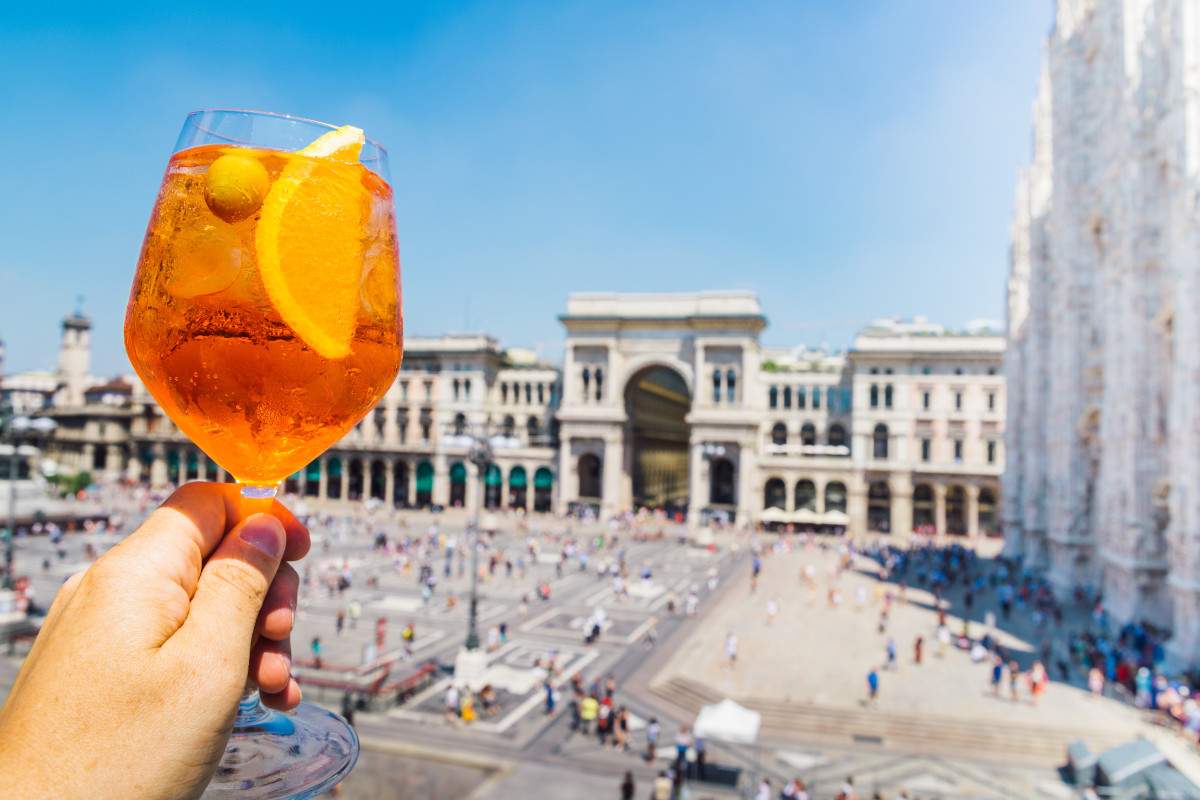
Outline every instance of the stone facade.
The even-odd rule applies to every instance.
[[[1054,28],[1048,38],[1034,112],[1034,156],[1017,181],[1008,294],[1009,471],[1004,476],[1002,519],[1008,546],[1048,572],[1059,587],[1094,586],[1118,620],[1140,619],[1174,630],[1171,655],[1183,663],[1200,656],[1200,385],[1200,325],[1195,312],[1200,305],[1200,226],[1197,214],[1200,162],[1200,5],[1196,0],[1059,0]]]

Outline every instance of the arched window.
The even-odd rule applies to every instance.
[[[502,435],[506,437],[513,437],[515,430],[515,420],[513,416],[509,415],[504,418],[502,425]]]
[[[453,397],[456,402],[460,399],[460,383],[458,379],[454,379],[452,384],[453,388]]]
[[[815,426],[811,423],[805,423],[801,430],[801,444],[807,446],[816,444],[816,431]]]
[[[464,414],[459,413],[455,415],[454,422],[454,434],[457,436],[461,436],[465,433],[466,427],[466,418]]]
[[[873,437],[873,457],[877,459],[888,459],[889,438],[887,426],[881,423],[875,426]]]
[[[796,408],[802,410],[806,408],[806,388],[801,386],[797,388],[796,392],[797,398]]]
[[[520,384],[515,382],[512,384],[513,402],[515,405],[520,403]],[[584,380],[585,382],[585,397],[586,395],[586,386],[588,378],[586,368],[585,370]]]
[[[732,404],[735,400],[736,394],[736,376],[734,370],[731,369],[726,372],[726,388],[727,402]]]
[[[540,431],[540,427],[537,418],[532,416],[528,418],[526,425],[527,436],[531,445],[537,438]]]
[[[464,397],[465,401],[470,402],[471,388],[471,381],[468,379],[464,379]]]
[[[779,422],[781,423],[776,423],[772,429],[772,445],[786,445],[787,441],[787,431],[785,423]]]
[[[712,376],[713,386],[713,404],[719,404],[721,395],[721,372],[719,369],[715,369]]]
[[[966,496],[965,489],[959,485],[953,485],[946,490],[945,505],[946,533],[954,535],[964,535],[967,531]]]
[[[790,410],[792,401],[792,388],[789,386],[785,386],[783,393],[783,407]]]
[[[580,457],[578,463],[579,493],[580,498],[593,499],[598,499],[602,498],[601,465],[599,458],[595,454],[587,453]]]
[[[828,433],[828,442],[830,446],[846,446],[846,434],[845,429],[840,423],[836,423],[830,426]]]
[[[777,508],[783,510],[786,506],[786,487],[782,479],[776,478],[767,480],[764,491],[764,509]]]
[[[930,529],[935,525],[935,501],[932,487],[927,484],[920,484],[914,487],[913,496],[913,530],[919,532],[924,532],[921,528]]]
[[[769,390],[769,408],[774,409],[778,408],[778,396],[779,394],[777,386],[771,386]]]
[[[845,485],[838,481],[833,481],[826,485],[825,492],[825,512],[838,512],[845,513],[847,508],[847,494]]]
[[[736,483],[734,466],[728,459],[720,458],[712,462],[710,470],[710,504],[731,506],[735,504]]]
[[[525,383],[525,394],[526,404],[532,404],[532,385],[529,383]],[[595,377],[597,388],[597,399],[599,399],[599,392],[601,380],[601,372],[598,368],[595,373]]]
[[[796,483],[794,491],[794,501],[795,511],[804,510],[815,511],[817,495],[815,485],[813,481],[806,479],[802,479]]]
[[[890,532],[891,512],[890,506],[891,498],[890,490],[887,484],[882,482],[871,483],[868,489],[868,530],[886,533]]]
[[[870,405],[873,408],[878,407],[879,401],[879,394],[878,385],[872,384],[869,391]],[[586,381],[586,375],[585,377],[585,383]]]
[[[586,404],[589,397],[590,373],[591,375],[589,368],[584,367],[582,372],[583,392],[583,399]],[[519,385],[514,384],[515,396],[516,394],[515,400],[519,403]]]
[[[537,396],[539,405],[545,405],[545,386],[542,382],[537,385]]]
[[[890,408],[893,406],[893,386],[889,384],[885,386],[884,393],[884,406]]]
[[[984,535],[990,535],[996,532],[996,502],[995,493],[991,488],[985,487],[980,489],[978,497],[978,524],[979,532]]]
[[[508,403],[508,385],[503,383],[500,385],[501,393],[501,403]]]

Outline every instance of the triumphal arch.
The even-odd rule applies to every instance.
[[[752,292],[724,291],[677,294],[582,293],[569,295],[567,310],[560,318],[566,329],[562,403],[558,413],[560,446],[561,508],[590,504],[602,517],[626,508],[651,507],[697,520],[716,514],[731,517],[753,513],[756,497],[750,476],[754,475],[759,418],[752,408],[759,381],[759,335],[767,323],[756,297]]]

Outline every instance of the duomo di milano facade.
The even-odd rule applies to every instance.
[[[563,511],[587,504],[603,517],[634,506],[664,508],[693,522],[718,518],[820,529],[906,533],[915,527],[966,536],[996,534],[1005,416],[1002,336],[992,332],[953,333],[925,322],[881,321],[861,331],[849,355],[763,346],[758,339],[767,323],[755,295],[744,291],[660,295],[571,294],[561,320],[567,332],[562,366],[542,364],[528,351],[502,349],[483,333],[407,339],[401,372],[384,399],[340,443],[285,483],[289,492],[319,498],[372,498],[407,506],[474,504],[480,481],[463,435],[488,429],[498,436],[480,500],[488,506]],[[51,415],[60,423],[45,453],[65,471],[82,470],[161,485],[199,478],[223,480],[228,476],[183,438],[133,378],[102,383],[87,377],[88,321],[77,315],[66,318],[59,372],[8,375],[0,387],[21,408]]]
[[[1009,458],[1002,500],[1006,544],[1049,572],[1059,586],[1099,586],[1116,619],[1147,619],[1172,632],[1169,653],[1180,663],[1194,662],[1200,651],[1200,60],[1200,0],[1058,0],[1035,105],[1033,159],[1018,181],[1012,237],[1007,356]]]

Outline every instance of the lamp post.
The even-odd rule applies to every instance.
[[[468,632],[464,647],[469,651],[478,650],[480,642],[477,627],[477,601],[479,535],[481,527],[483,494],[486,490],[486,472],[492,461],[491,447],[486,438],[472,438],[469,460],[476,465],[479,483],[474,505],[473,534],[471,538],[472,560],[471,589],[469,611]]]
[[[14,587],[13,574],[14,542],[16,534],[16,518],[17,486],[20,446],[23,442],[37,440],[53,431],[57,424],[51,419],[44,417],[32,419],[27,416],[17,414],[10,403],[6,402],[0,405],[0,440],[10,443],[11,449],[8,469],[9,491],[8,523],[5,539],[5,569],[2,588],[10,590]]]

